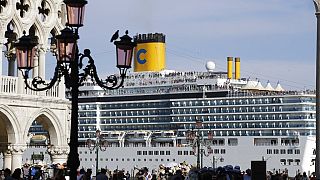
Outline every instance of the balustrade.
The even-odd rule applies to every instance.
[[[18,86],[23,86],[25,85],[21,83],[20,85],[18,78],[19,77],[7,76],[1,76],[0,74],[0,93],[3,94],[10,94],[15,95],[19,94],[18,91]],[[63,98],[64,100],[65,96],[65,88],[62,82],[59,83],[52,88],[48,90],[43,93],[34,91],[28,89],[22,88],[23,89],[22,94],[27,95],[43,96],[48,97]],[[28,82],[31,83],[31,80]]]

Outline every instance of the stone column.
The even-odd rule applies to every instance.
[[[48,146],[48,152],[51,157],[52,164],[53,163],[58,163],[62,164],[67,162],[67,159],[69,151],[69,146]]]
[[[16,56],[13,54],[12,54],[7,57],[8,59],[8,76],[15,76],[15,68],[16,70],[15,65]]]
[[[43,46],[38,49],[39,57],[38,61],[39,63],[38,62],[39,69],[38,67],[39,71],[38,74],[41,78],[45,80],[45,60],[46,48],[44,48]]]
[[[34,78],[39,76],[39,48],[36,52],[35,56],[34,57],[34,68],[32,70],[33,73],[32,76]]]
[[[27,148],[27,146],[22,144],[17,144],[12,146],[12,159],[11,170],[14,171],[14,169],[19,168],[21,168],[23,164],[22,161],[22,157],[24,152]]]
[[[0,57],[0,77],[2,74],[2,67],[3,63],[2,54]],[[4,39],[0,39],[0,49],[2,50],[3,49],[3,45],[5,44],[3,44],[4,42],[3,43]]]
[[[66,97],[65,93],[66,91],[64,78],[61,78],[60,83],[58,85],[58,97],[61,98],[65,98]]]
[[[25,85],[23,76],[21,72],[20,71],[16,72],[18,73],[17,76],[18,76],[18,80],[17,85],[18,85],[17,90],[17,94],[25,94],[24,91],[25,93],[25,89],[26,85]]]
[[[3,167],[4,169],[7,168],[11,169],[12,155],[10,150],[7,150],[7,151],[3,153],[4,159],[3,160],[3,164],[4,162]]]

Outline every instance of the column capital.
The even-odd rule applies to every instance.
[[[46,53],[48,50],[48,48],[43,45],[39,45],[37,48],[37,53],[41,54],[42,53]]]
[[[25,144],[10,144],[12,145],[8,145],[8,150],[11,154],[15,154],[24,153],[27,148],[27,145]]]
[[[54,156],[55,155],[68,155],[69,151],[69,146],[56,146],[50,145],[52,146],[48,146],[48,152],[49,154]]]
[[[316,14],[315,12],[316,15],[320,15],[320,0],[313,0],[315,6]]]

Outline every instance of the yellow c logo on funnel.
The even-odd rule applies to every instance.
[[[142,54],[146,54],[147,52],[147,50],[143,49],[141,49],[137,51],[137,62],[140,64],[144,64],[148,61],[145,59],[140,59],[140,55]]]

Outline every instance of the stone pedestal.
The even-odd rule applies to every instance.
[[[3,161],[4,165],[3,166],[4,169],[7,168],[11,169],[11,165],[12,157],[11,151],[6,151],[4,154],[4,160],[3,158],[4,163]]]

